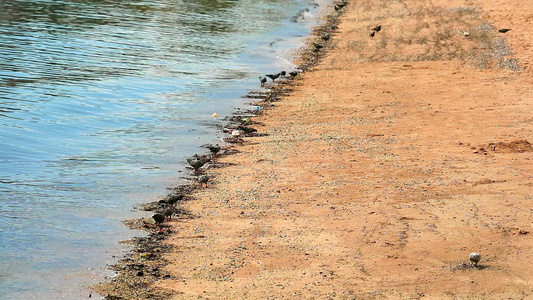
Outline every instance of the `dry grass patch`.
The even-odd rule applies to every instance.
[[[449,7],[441,7],[434,5],[432,1],[373,0],[369,1],[352,1],[350,9],[356,12],[356,20],[350,20],[344,29],[352,36],[357,37],[349,42],[338,41],[339,51],[348,51],[349,55],[345,58],[354,62],[430,61],[451,60],[458,60],[467,62],[474,67],[483,69],[492,68],[519,70],[519,65],[516,59],[511,58],[512,50],[506,45],[504,37],[492,26],[484,21],[482,17],[483,12],[475,7],[467,6],[455,6],[452,0]],[[374,37],[370,38],[371,28],[381,24],[382,30],[375,33]]]

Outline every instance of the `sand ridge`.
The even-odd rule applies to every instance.
[[[164,257],[171,262],[164,270],[173,278],[159,281],[155,287],[173,292],[175,299],[419,299],[531,299],[533,293],[532,250],[532,148],[532,82],[529,68],[531,35],[525,32],[532,22],[530,4],[519,1],[362,1],[351,0],[332,45],[320,64],[289,84],[295,90],[254,120],[258,130],[268,136],[245,138],[244,144],[236,147],[239,153],[218,159],[220,163],[231,163],[228,167],[210,170],[210,188],[198,190],[182,207],[193,214],[195,218],[170,222],[174,232],[167,241],[174,248]],[[481,252],[480,268],[467,268],[468,253]],[[513,28],[504,37],[488,24],[503,25]],[[370,29],[379,23],[384,27],[373,39],[369,37]]]

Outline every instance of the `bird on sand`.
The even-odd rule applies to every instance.
[[[194,159],[188,162],[192,167],[193,167],[195,171],[193,172],[197,173],[201,167],[206,163],[198,159]]]
[[[183,200],[184,196],[185,195],[179,194],[175,195],[170,195],[166,201],[169,206],[173,206],[179,201]]]
[[[512,29],[504,28],[503,29],[499,29],[498,32],[503,33],[505,33],[511,30]]]
[[[267,79],[265,77],[259,76],[259,79],[262,87],[267,81]]]
[[[292,77],[296,77],[299,73],[296,71],[292,71],[288,74]]]
[[[196,154],[191,157],[187,158],[187,162],[195,169],[195,173],[197,173],[200,168],[208,162],[210,161],[210,158],[208,156],[204,155],[200,156]]]
[[[372,30],[376,32],[379,32],[381,29],[381,25],[377,25],[379,26],[374,27]]]
[[[198,176],[198,182],[200,183],[200,187],[202,187],[204,183],[205,184],[207,188],[207,182],[209,181],[209,177],[207,175],[203,174],[203,175]]]
[[[215,145],[208,145],[207,149],[208,148],[209,149],[213,156],[215,156],[221,149],[221,147],[217,144]]]
[[[314,42],[312,43],[315,48],[315,50],[319,50],[323,48],[325,46],[321,44],[316,42]]]
[[[286,71],[281,71],[280,74],[281,77],[285,77],[286,75]]]
[[[280,73],[276,74],[267,74],[266,76],[272,79],[273,82],[282,74]]]
[[[481,259],[481,255],[479,253],[473,252],[474,253],[470,253],[469,258],[471,267],[472,266],[477,266],[478,263]]]
[[[330,40],[331,37],[330,34],[326,33],[325,34],[321,36],[322,40],[326,41]]]
[[[370,36],[372,39],[375,35],[376,31],[372,31],[370,34]]]
[[[166,209],[163,212],[164,216],[166,217],[166,221],[172,220],[171,219],[173,214],[177,212],[176,208],[174,207],[170,207]]]
[[[165,221],[165,217],[164,215],[160,213],[157,213],[152,216],[152,217],[154,220],[156,224],[156,225],[160,225]]]

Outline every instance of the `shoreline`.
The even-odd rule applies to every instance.
[[[130,230],[142,230],[147,232],[147,236],[134,238],[120,243],[133,244],[133,249],[126,256],[107,268],[116,272],[116,276],[106,281],[94,285],[90,288],[106,300],[129,299],[169,299],[174,293],[152,287],[157,282],[163,279],[171,279],[172,276],[161,271],[168,265],[168,261],[163,256],[172,247],[164,242],[173,232],[170,225],[161,226],[167,230],[154,232],[154,223],[150,217],[122,221]],[[319,38],[325,34],[334,33],[344,10],[335,11],[331,8],[337,3],[348,3],[341,1],[334,1],[329,6],[330,13],[325,13],[321,18],[320,25],[313,27],[309,36],[305,38],[305,45],[297,51],[295,61],[297,61],[297,70],[304,72],[317,65],[324,55],[327,48],[331,46],[331,41]],[[251,100],[250,105],[262,107],[260,110],[252,110],[236,111],[231,115],[224,118],[226,125],[240,125],[255,129],[253,118],[261,115],[271,107],[284,96],[291,92],[292,81],[299,78],[285,79],[269,84],[265,91],[254,91],[242,96]],[[217,157],[212,159],[212,164],[206,171],[212,168],[223,168],[225,164],[217,163],[218,158],[235,154],[235,148],[243,144],[243,140],[229,140],[225,139],[226,145],[221,147],[221,152]],[[192,183],[170,187],[171,195],[183,194],[186,198],[177,204],[179,205],[187,201],[194,201],[194,192],[199,189],[196,183]],[[137,210],[155,212],[161,209],[159,200],[138,205]],[[179,208],[173,219],[178,221],[195,217],[189,212]],[[317,49],[311,44],[311,40],[321,41],[326,49]],[[244,124],[240,121],[244,118],[252,118],[250,122]],[[247,137],[257,136],[253,133],[243,135]],[[194,177],[190,177],[186,180],[195,181]],[[220,127],[220,131],[224,131],[224,127]]]
[[[486,22],[488,12],[502,4],[496,0],[470,6],[438,0],[429,4],[406,0],[405,8],[364,5],[348,5],[332,50],[289,86],[276,86],[279,92],[266,101],[253,123],[260,134],[238,145],[233,155],[220,157],[217,163],[226,167],[212,169],[213,182],[210,189],[198,189],[183,206],[195,218],[169,223],[174,232],[162,244],[171,248],[163,257],[169,264],[161,270],[170,276],[151,285],[150,299],[171,297],[175,299],[207,298],[256,299],[288,297],[298,299],[418,299],[422,298],[455,299],[464,297],[490,299],[530,297],[533,278],[527,267],[533,260],[528,251],[530,243],[531,160],[533,128],[528,113],[532,107],[530,69],[517,67],[528,52],[521,51],[511,56],[496,28]],[[506,8],[520,20],[527,17],[518,1],[511,1]],[[482,260],[477,267],[469,266],[469,252],[481,252]],[[375,25],[378,19],[384,28],[371,39],[367,30]],[[431,29],[423,37],[413,36],[414,30],[425,24]],[[521,40],[509,35],[515,45],[531,40],[530,34]],[[420,16],[416,24],[408,21],[414,9]],[[505,16],[491,14],[491,22],[504,20]],[[308,43],[307,52],[314,58],[313,45]],[[479,44],[489,45],[480,52]],[[438,37],[433,43],[425,38]]]

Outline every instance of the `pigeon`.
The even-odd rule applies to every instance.
[[[176,208],[174,207],[170,207],[166,209],[163,212],[164,216],[165,216],[167,221],[171,220],[173,214],[176,213]]]
[[[312,43],[316,50],[322,49],[324,47],[323,45],[319,43],[314,42]]]
[[[374,27],[372,30],[376,32],[379,32],[381,29],[381,25],[377,25],[379,26]]]
[[[299,73],[297,71],[293,71],[288,74],[292,77],[296,77]]]
[[[194,159],[190,161],[189,160],[189,164],[194,168],[196,174],[197,171],[198,173],[198,171],[205,163],[198,159]]]
[[[173,195],[169,196],[166,202],[169,206],[174,206],[177,202],[182,200],[184,197],[184,195],[179,194],[177,195]]]
[[[194,156],[187,158],[187,162],[195,169],[195,173],[197,173],[199,169],[209,161],[210,161],[209,157],[205,156],[206,155],[200,156],[196,154]]]
[[[280,73],[276,74],[267,74],[266,76],[272,79],[273,82],[282,74]]]
[[[164,215],[160,213],[157,213],[152,216],[152,217],[154,220],[156,224],[156,225],[160,225],[161,224],[165,221],[165,217]]]
[[[370,34],[370,36],[372,39],[375,35],[376,31],[372,31]]]
[[[503,33],[505,33],[511,30],[512,29],[503,28],[505,29],[499,29],[498,32]]]
[[[205,184],[207,188],[207,182],[209,181],[209,177],[206,175],[200,175],[198,178],[198,182],[200,183],[200,187],[202,187],[204,183],[205,183]]]
[[[217,154],[221,149],[221,147],[217,144],[215,145],[208,145],[207,149],[208,148],[209,149],[213,156]]]
[[[469,257],[470,263],[471,261],[471,266],[477,266],[478,263],[481,259],[481,255],[479,253],[473,252],[474,253],[470,253]]]
[[[265,77],[259,76],[259,79],[262,87],[267,81],[267,79]]]
[[[286,71],[281,71],[280,74],[281,77],[285,77],[286,75]]]

